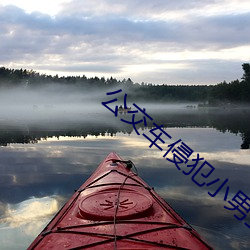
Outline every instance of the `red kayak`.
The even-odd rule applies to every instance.
[[[115,153],[110,153],[93,174],[76,192],[32,243],[28,249],[111,249],[121,249],[125,250],[140,249],[190,249],[194,250],[203,249],[212,249],[190,225],[179,215],[149,186],[132,170],[134,166],[131,161],[125,161]]]

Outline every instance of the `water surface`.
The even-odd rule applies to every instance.
[[[12,117],[0,120],[0,158],[0,235],[1,249],[25,249],[79,186],[87,179],[100,163],[111,151],[115,151],[125,159],[131,159],[137,167],[140,176],[151,186],[209,242],[216,249],[250,249],[250,229],[245,226],[245,222],[250,223],[250,215],[244,220],[240,221],[235,218],[234,214],[240,216],[239,212],[227,210],[224,208],[239,190],[250,196],[249,178],[250,174],[250,152],[249,147],[250,121],[249,110],[204,110],[168,107],[153,107],[148,112],[154,120],[148,122],[146,127],[143,123],[137,124],[138,136],[131,125],[121,122],[120,119],[132,120],[130,114],[120,114],[116,117],[106,110],[95,112],[74,113],[67,111],[60,117],[47,113],[42,118],[26,119],[20,117],[16,120]],[[219,177],[221,182],[228,178],[228,182],[214,198],[208,195],[208,191],[215,192],[220,184],[198,187],[191,179],[191,175],[183,175],[184,164],[181,171],[172,163],[163,158],[163,154],[168,150],[168,145],[180,139],[195,151],[190,159],[194,158],[197,153],[215,167],[214,173],[207,179],[211,181]],[[150,129],[154,127],[153,122],[164,125],[164,131],[170,135],[172,139],[162,136],[166,144],[158,144],[163,148],[162,152],[154,146],[149,148],[150,142],[141,134],[144,133],[153,139]],[[223,199],[228,185],[229,191],[227,202]],[[207,181],[202,176],[197,177],[197,181]]]

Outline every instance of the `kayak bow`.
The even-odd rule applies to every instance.
[[[37,237],[28,249],[106,249],[151,249],[190,249],[194,250],[203,249],[212,249],[190,225],[179,215],[174,211],[172,207],[168,204],[132,170],[134,164],[130,161],[125,161],[115,153],[110,153],[91,176],[74,194],[71,198]]]

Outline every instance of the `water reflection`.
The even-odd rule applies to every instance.
[[[31,221],[33,226],[35,221],[41,222],[44,217],[47,217],[54,214],[58,211],[59,207],[58,204],[57,199],[53,197],[49,197],[37,198],[34,197],[16,204],[10,204],[8,203],[4,210],[5,210],[5,214],[4,218],[0,220],[0,221],[3,225],[7,225],[12,228],[14,228],[29,224],[31,224]],[[30,227],[26,227],[25,233],[27,233],[31,234],[34,230],[30,231]]]
[[[99,164],[110,151],[115,151],[125,159],[131,159],[136,165],[140,175],[149,185],[154,186],[157,192],[168,202],[212,244],[217,249],[250,249],[249,230],[244,224],[244,222],[250,223],[250,217],[246,221],[238,221],[234,216],[234,212],[222,208],[227,203],[223,201],[225,188],[214,198],[210,197],[207,192],[214,192],[218,186],[199,187],[191,180],[191,176],[186,176],[171,163],[162,157],[167,148],[167,143],[181,139],[188,145],[213,165],[216,169],[214,177],[222,180],[229,179],[229,200],[240,189],[250,195],[250,190],[248,178],[250,174],[250,157],[249,150],[240,150],[240,146],[249,128],[249,118],[244,116],[239,120],[241,115],[237,114],[227,117],[214,111],[214,115],[195,110],[185,115],[182,111],[173,113],[169,112],[164,115],[152,115],[156,124],[164,124],[168,133],[172,136],[171,140],[166,140],[166,144],[162,146],[165,151],[160,151],[155,148],[149,149],[150,142],[141,135],[139,136],[134,132],[130,125],[120,122],[119,117],[99,116],[100,121],[95,117],[89,122],[73,122],[59,123],[53,122],[41,125],[36,124],[7,127],[2,125],[0,138],[5,138],[5,147],[0,147],[0,232],[1,249],[25,249],[51,218],[56,211],[91,174]],[[139,132],[150,136],[149,129],[138,126]],[[26,142],[27,137],[32,139],[33,144],[19,144]],[[25,134],[25,140],[21,140]],[[149,127],[153,125],[148,123]]]
[[[59,203],[60,197],[51,196],[51,197],[36,198],[32,198],[28,199],[16,204],[12,204],[8,203],[4,205],[5,207],[2,215],[0,219],[0,233],[1,249],[22,249],[30,244],[30,238],[34,238],[37,234],[37,230],[42,230],[46,224],[47,220],[52,218],[57,211],[58,211],[62,204]]]
[[[109,113],[103,113],[91,113],[76,115],[67,121],[63,120],[54,119],[34,121],[33,122],[21,121],[18,123],[12,121],[0,123],[0,145],[5,146],[11,143],[21,143],[25,144],[30,143],[37,143],[39,140],[54,137],[60,138],[60,136],[81,137],[86,137],[90,135],[98,136],[113,135],[120,132],[131,134],[133,130],[132,125],[120,121],[120,118],[131,121],[131,114],[123,114],[117,117]],[[152,109],[148,111],[154,119],[154,122],[160,125],[163,124],[165,128],[181,127],[182,128],[188,127],[194,128],[201,127],[205,128],[207,127],[214,128],[224,133],[227,131],[234,134],[241,136],[242,140],[238,147],[242,149],[249,149],[250,141],[250,110],[220,110],[222,109],[215,110],[199,109],[189,110],[183,109],[171,110],[156,110]],[[146,127],[141,123],[136,125],[137,129],[142,129]],[[152,121],[148,121],[148,127],[153,127]],[[138,114],[138,120],[140,119]]]

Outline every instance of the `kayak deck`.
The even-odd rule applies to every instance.
[[[168,204],[134,172],[130,168],[134,165],[129,161],[125,161],[115,153],[110,153],[93,174],[75,193],[72,197],[38,236],[28,249],[138,249],[190,249],[194,250],[203,249],[212,249],[189,224],[174,211],[172,207]]]

